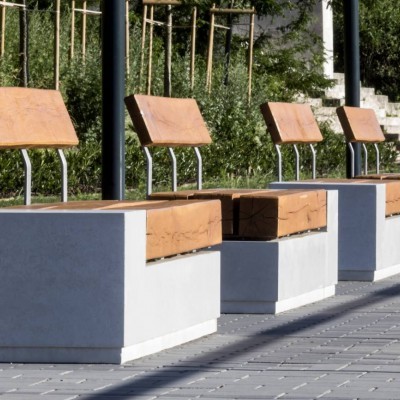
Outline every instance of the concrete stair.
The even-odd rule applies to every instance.
[[[390,103],[388,97],[384,95],[377,95],[374,88],[361,87],[361,107],[374,109],[388,141],[400,142],[400,103]],[[312,106],[316,117],[319,122],[327,122],[334,131],[338,133],[343,133],[336,113],[336,108],[345,104],[345,89],[344,74],[340,73],[335,73],[334,78],[336,82],[335,86],[326,90],[322,98],[314,99],[305,99],[301,100]]]

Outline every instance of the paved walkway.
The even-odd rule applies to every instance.
[[[185,345],[122,366],[102,365],[46,365],[0,364],[0,399],[18,400],[115,399],[123,400],[128,399],[311,399],[400,399],[400,275],[377,283],[343,282],[338,285],[337,296],[318,303],[276,316],[260,315],[225,315],[220,318],[218,333]]]

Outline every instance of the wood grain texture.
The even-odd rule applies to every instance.
[[[183,146],[201,146],[211,143],[211,138],[195,99],[181,99],[142,95],[132,95],[125,98],[125,103],[142,146],[166,146],[170,147]]]
[[[0,92],[0,148],[5,149],[38,148],[62,148],[74,146],[78,144],[78,139],[74,128],[62,98],[60,92],[52,90],[10,87],[1,87]]]
[[[280,103],[268,102],[260,106],[267,128],[271,135],[272,139],[275,144],[317,143],[323,140],[323,138],[310,106],[306,104],[284,103]]]
[[[221,202],[222,218],[222,233],[225,238],[238,235],[239,219],[239,200],[241,196],[260,192],[260,190],[254,189],[205,189],[201,190],[187,190],[175,192],[161,192],[152,194],[149,198],[156,200],[166,200],[189,199],[195,199],[208,200],[206,199],[218,200]]]
[[[208,247],[221,243],[222,239],[220,201],[215,201],[178,200],[173,202],[167,201],[82,201],[65,203],[37,204],[30,206],[11,207],[8,209],[16,209],[54,211],[60,210],[83,211],[95,210],[99,211],[134,210],[146,210],[147,214],[146,240],[146,259],[149,260],[176,255]]]
[[[239,236],[245,238],[264,239],[268,240],[319,228],[325,227],[327,223],[326,208],[326,190],[272,190],[267,192],[262,192],[257,194],[245,195],[240,198]]]
[[[385,138],[376,116],[374,110],[370,109],[366,109],[355,107],[343,106],[336,109],[347,142],[353,142],[374,143],[383,142]]]
[[[387,180],[400,180],[400,173],[378,173],[380,174],[375,174],[361,175],[354,177],[357,179],[364,179]]]

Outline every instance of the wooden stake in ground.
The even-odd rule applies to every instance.
[[[153,25],[154,17],[154,5],[150,5],[150,16],[149,43],[149,48],[148,63],[148,67],[147,88],[147,94],[149,95],[151,94],[152,74],[152,65],[153,45],[153,41],[154,23]]]
[[[212,60],[213,56],[214,34],[215,14],[216,13],[212,12],[215,8],[215,4],[213,4],[211,12],[210,23],[210,32],[209,36],[208,53],[207,65],[206,82],[206,87],[209,93],[211,92],[212,74]]]
[[[196,28],[197,20],[197,7],[194,7],[192,13],[192,20],[191,41],[191,57],[190,70],[191,86],[191,90],[195,89],[194,88],[195,80],[195,60],[196,38],[196,33],[197,26]]]
[[[145,47],[146,37],[147,17],[147,5],[143,6],[142,27],[141,48],[141,59],[139,77],[139,79],[140,91],[141,89],[142,80],[144,67]]]
[[[249,44],[248,65],[248,100],[250,103],[252,92],[252,78],[253,56],[253,50],[254,34],[254,30],[255,10],[253,6],[253,9],[254,13],[250,15],[250,23]]]
[[[74,52],[75,32],[75,0],[72,0],[71,3],[71,29],[70,48],[70,60],[72,60],[74,56]]]
[[[29,54],[28,49],[28,32],[29,34],[28,25],[28,18],[26,6],[27,4],[27,0],[22,0],[23,7],[21,7],[19,12],[20,32],[20,44],[19,48],[20,70],[20,86],[24,87],[28,87],[29,81],[29,67],[28,58]]]
[[[126,0],[126,20],[125,18],[126,24],[126,72],[128,76],[130,73],[130,30],[129,11],[129,0]]]
[[[168,4],[167,9],[167,25],[166,27],[167,33],[165,41],[165,54],[164,75],[164,97],[171,97],[171,81],[172,59],[172,6]]]
[[[1,57],[4,56],[5,52],[5,35],[6,17],[6,8],[5,6],[1,6],[1,46],[0,55]]]
[[[86,55],[86,37],[87,17],[87,13],[86,15],[87,7],[87,0],[83,0],[83,4],[82,9],[83,7],[82,18],[82,56],[83,60],[85,59]]]
[[[54,45],[54,88],[59,91],[60,62],[60,4],[61,0],[56,0],[55,5],[55,22]]]

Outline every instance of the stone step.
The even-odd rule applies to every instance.
[[[333,75],[333,79],[336,80],[337,84],[340,85],[344,85],[345,83],[345,74],[343,73],[334,73]]]
[[[386,113],[390,116],[400,116],[400,103],[387,103],[386,106]]]
[[[396,135],[400,134],[400,126],[398,125],[382,125],[382,128],[386,134],[392,135]]]
[[[398,126],[400,129],[400,117],[390,117],[380,118],[378,117],[379,122],[381,125],[388,126]]]

